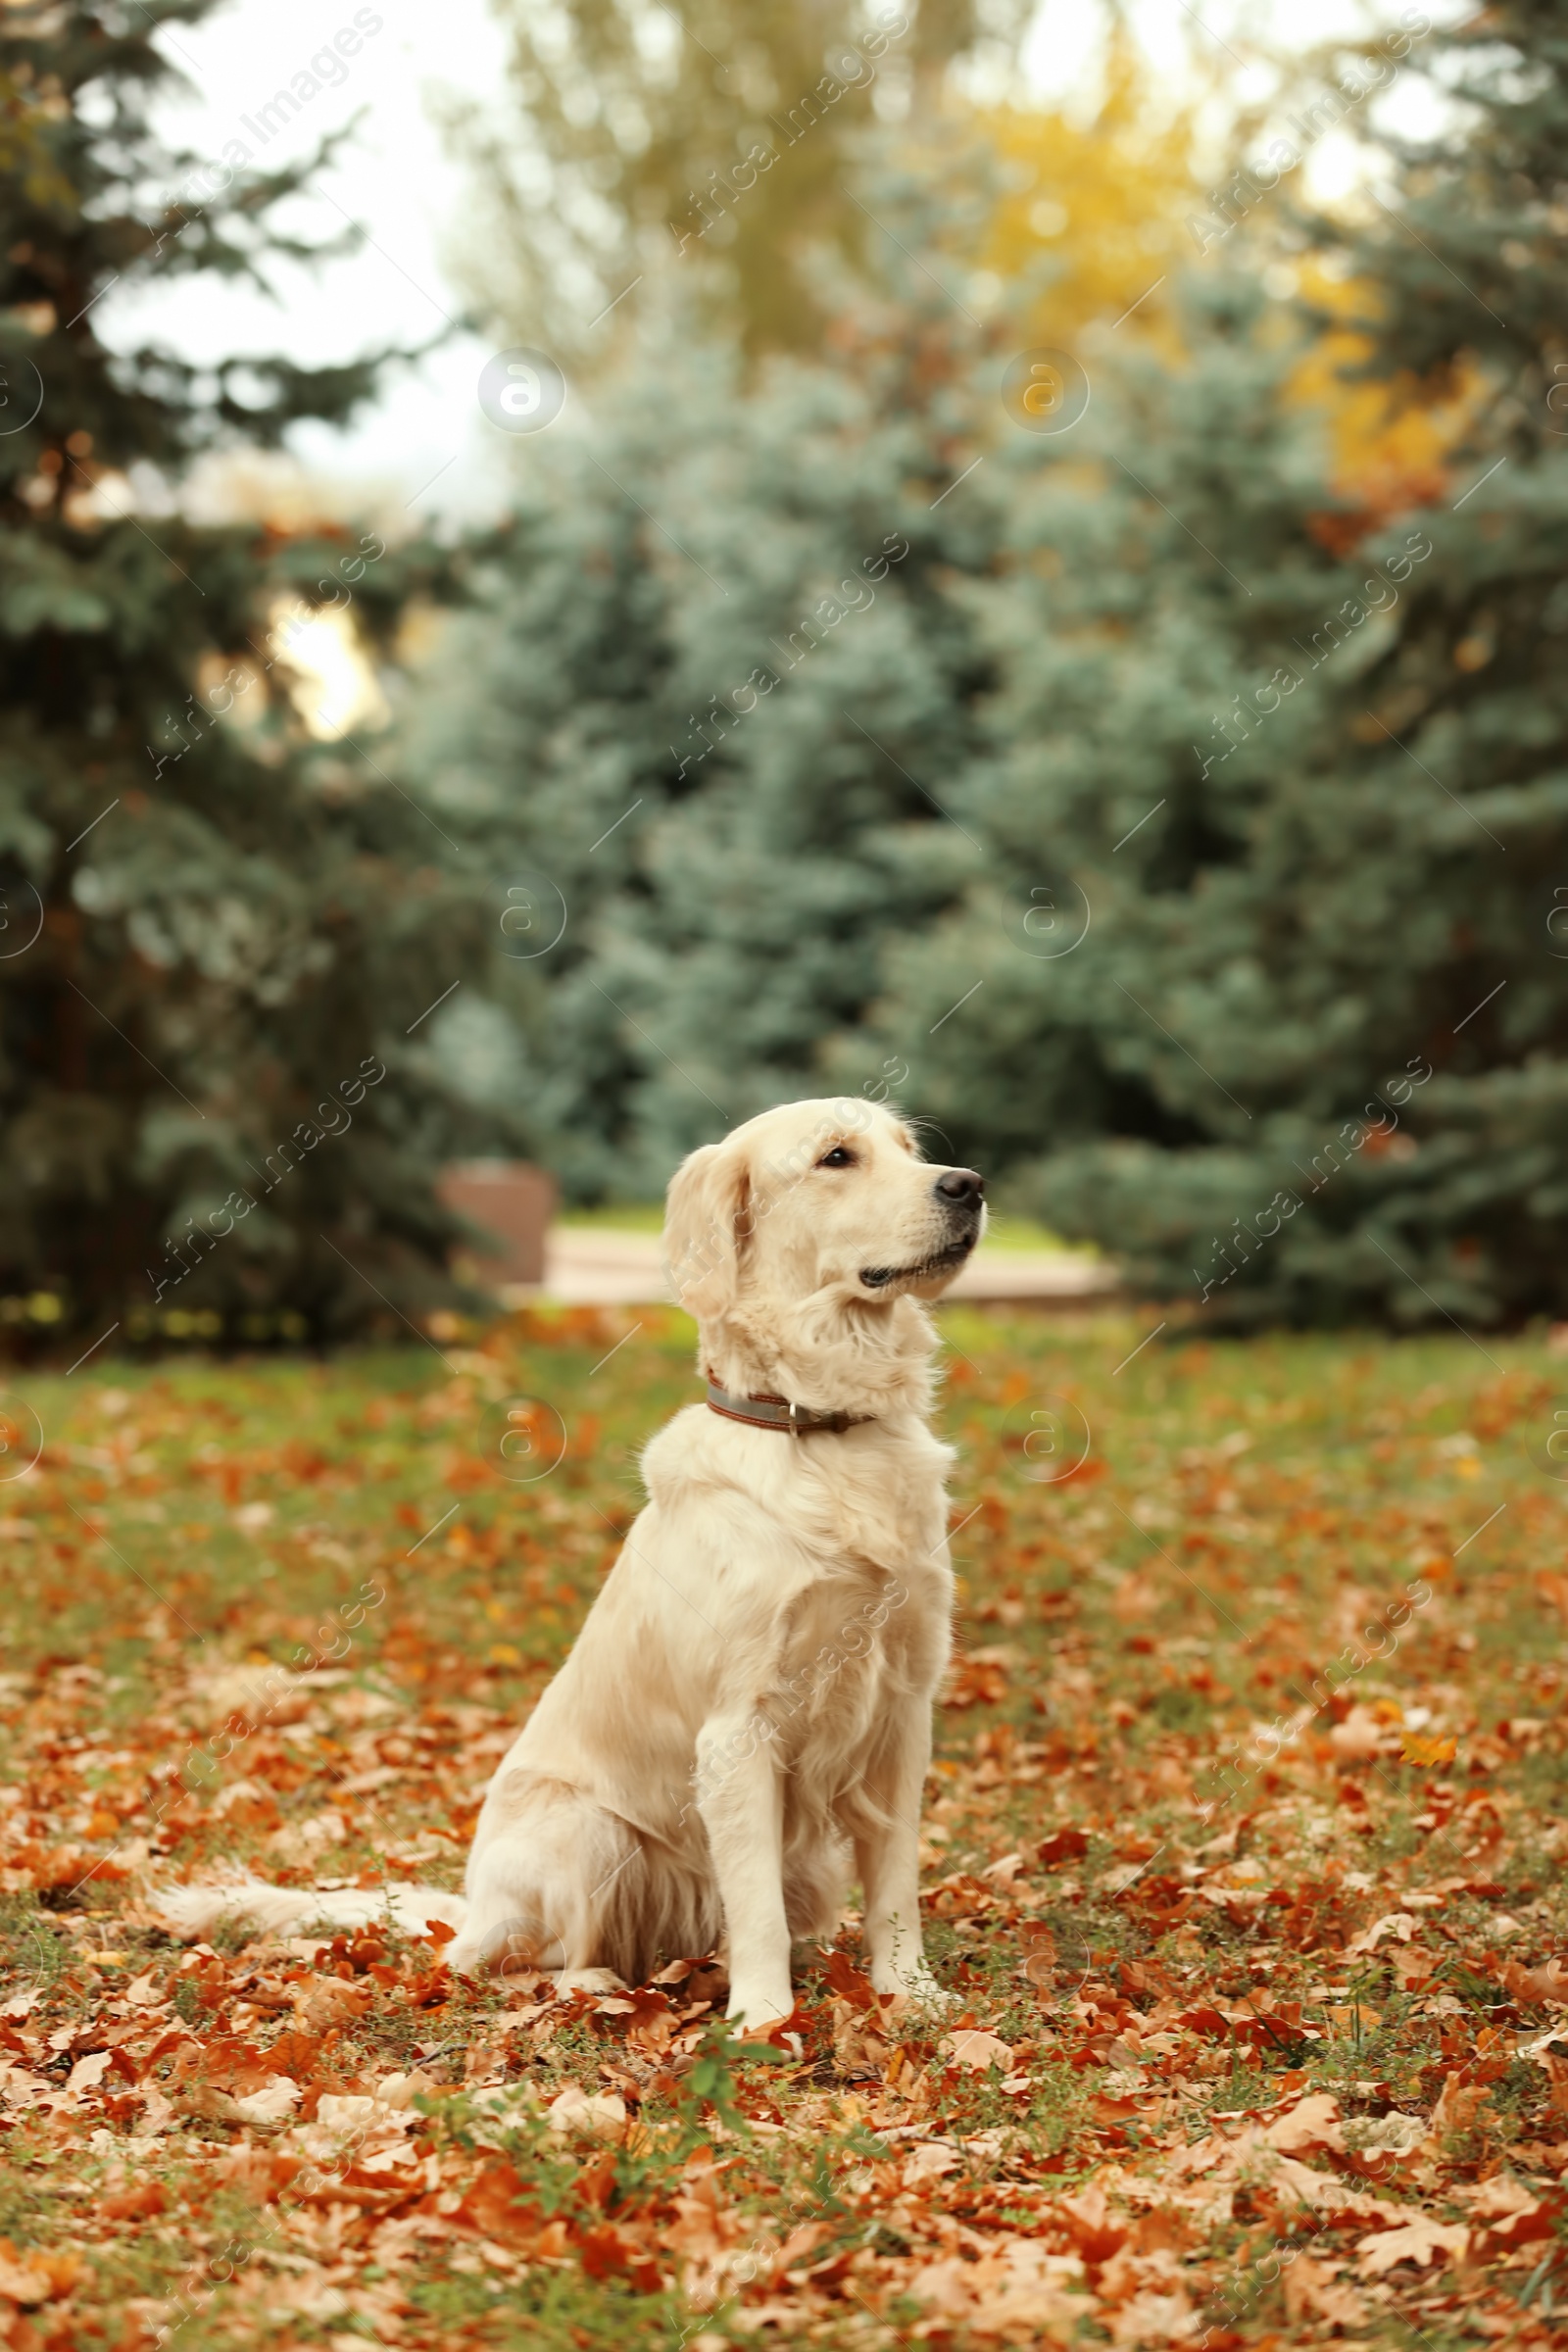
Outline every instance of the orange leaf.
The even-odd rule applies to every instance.
[[[1401,1761],[1422,1767],[1431,1767],[1452,1762],[1456,1754],[1456,1740],[1453,1736],[1426,1738],[1406,1732],[1401,1738]]]

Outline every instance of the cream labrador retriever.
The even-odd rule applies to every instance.
[[[859,1881],[872,1983],[883,1992],[936,1994],[922,1955],[917,1884],[918,1826],[935,1690],[949,1656],[952,1598],[944,1478],[953,1456],[928,1429],[935,1335],[925,1307],[965,1262],[985,1224],[981,1176],[924,1162],[903,1119],[866,1102],[822,1100],[780,1105],[689,1156],[669,1185],[664,1245],[673,1293],[696,1318],[708,1398],[679,1412],[642,1456],[648,1498],[566,1660],[494,1776],[477,1825],[463,1898],[408,1888],[385,1894],[228,1886],[169,1889],[157,1906],[184,1934],[204,1934],[224,1911],[277,1929],[394,1916],[413,1929],[440,1916],[460,1929],[447,1958],[468,1972],[511,1959],[552,1971],[561,1986],[641,1981],[664,1958],[727,1948],[731,2018],[758,2028],[792,2012],[791,1942],[833,1935],[852,1865]]]

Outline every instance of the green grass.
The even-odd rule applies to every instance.
[[[564,1203],[558,1211],[555,1222],[565,1227],[625,1232],[656,1236],[662,1232],[664,1209],[662,1200],[612,1202],[591,1206]]]
[[[290,2028],[290,2001],[329,2003],[318,2068],[349,2090],[429,2060],[441,2086],[420,2144],[465,2193],[486,2162],[483,2084],[628,2088],[636,2123],[609,2152],[564,2145],[536,2118],[497,2145],[578,2244],[609,2224],[664,2270],[696,2148],[718,2144],[737,2230],[791,2209],[820,2224],[820,2284],[781,2289],[812,2344],[888,2347],[932,2316],[910,2284],[951,2232],[1059,2231],[1061,2196],[1120,2170],[1157,2184],[1169,2150],[1309,2090],[1330,2091],[1357,2130],[1389,2108],[1426,2116],[1454,2070],[1479,2069],[1487,2099],[1430,2167],[1390,2186],[1446,2225],[1464,2217],[1458,2193],[1502,2167],[1539,2185],[1568,2126],[1553,2115],[1549,2070],[1512,2054],[1552,2022],[1498,1974],[1568,1949],[1563,1886],[1568,1496],[1540,1450],[1568,1376],[1540,1334],[1487,1342],[1317,1335],[1136,1347],[1157,1315],[944,1313],[961,1655],[938,1721],[923,1875],[932,1963],[974,2021],[1021,2052],[1027,2092],[943,2063],[937,2026],[871,2042],[813,1953],[800,1959],[805,2064],[735,2069],[736,2100],[786,2129],[734,2143],[667,2058],[644,2062],[615,2014],[560,2018],[543,2043],[500,2034],[514,1989],[439,1984],[430,1948],[376,1935],[310,1964],[226,1929],[188,1966],[137,1907],[145,1879],[239,1863],[273,1876],[457,1880],[482,1779],[567,1646],[640,1501],[636,1458],[652,1430],[698,1395],[691,1326],[668,1309],[540,1311],[416,1348],[220,1363],[201,1356],[18,1378],[46,1431],[40,1471],[1,1489],[0,1653],[13,1701],[0,1728],[1,2000],[31,1993],[29,2062],[57,2088],[140,1972],[169,2006],[134,2050],[188,2028],[197,2074],[173,2047],[77,2115],[12,2116],[0,2229],[20,2248],[88,2245],[94,2272],[70,2305],[98,2321],[135,2297],[168,2298],[220,2227],[263,2230],[235,2157],[289,2148],[291,2127],[250,2136],[198,2104],[133,2154],[148,2084],[179,2101],[228,2050]],[[610,2253],[498,2275],[461,2232],[394,2266],[404,2345],[672,2346],[686,2328],[745,2341],[747,2308],[696,2317],[675,2286],[640,2287]],[[1510,2325],[1542,2248],[1523,2266],[1395,2276],[1358,2340],[1480,2345]],[[179,2331],[180,2346],[375,2337],[383,2270],[369,2227],[343,2259],[370,2300],[344,2315],[276,2317],[225,2285]],[[878,2132],[898,2123],[959,2144],[999,2132],[1001,2144],[906,2196]],[[215,1676],[288,1668],[293,1698],[220,1752]],[[518,1395],[541,1401],[536,1431],[561,1460],[531,1484],[503,1478],[497,1418]],[[1309,1693],[1370,1619],[1412,1585],[1427,1597],[1312,1713]],[[1198,2304],[1265,2225],[1238,2219],[1181,2243]],[[1089,1432],[1076,1476],[1040,1481],[1024,1448],[1041,1416]],[[268,2293],[325,2273],[316,2210],[286,2223]],[[157,2230],[93,2220],[126,2171],[168,2191]],[[1242,2343],[1306,2340],[1273,2287],[1236,2323]],[[1031,1921],[1082,1951],[1074,1974],[1039,1981],[1024,1969]],[[1350,1954],[1350,1939],[1437,1883],[1414,1936]],[[1298,2003],[1303,2033],[1248,2033],[1250,2014]],[[1400,1724],[1455,1749],[1407,1761]],[[1259,1749],[1250,1728],[1300,1717],[1294,1739]],[[1381,1726],[1375,1757],[1334,1736]],[[1463,2290],[1434,2337],[1433,2296]],[[994,2342],[954,2325],[955,2352]],[[152,1847],[123,1878],[116,1854]]]

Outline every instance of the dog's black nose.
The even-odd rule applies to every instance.
[[[977,1207],[984,1198],[984,1179],[979,1173],[968,1169],[953,1169],[944,1173],[936,1182],[935,1190],[938,1195],[951,1202]]]

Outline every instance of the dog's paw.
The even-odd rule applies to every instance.
[[[576,1992],[606,1995],[628,1989],[624,1979],[608,1967],[588,1967],[560,1973],[554,1979],[556,1993],[563,1998]]]
[[[901,2007],[906,2004],[939,2018],[952,2014],[962,2006],[961,1995],[943,1986],[923,1963],[916,1967],[901,1972],[886,1971],[873,1973],[873,1986],[880,1993],[892,1993]]]
[[[795,2005],[793,1991],[789,1988],[733,1986],[726,2014],[728,2023],[745,2032],[765,2032],[787,2020],[793,2013]]]

